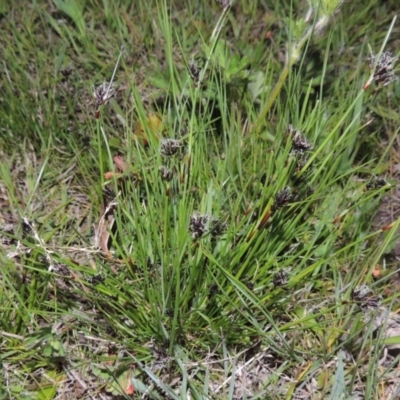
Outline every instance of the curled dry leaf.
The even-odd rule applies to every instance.
[[[99,248],[104,251],[107,257],[111,259],[111,254],[108,247],[110,235],[112,229],[115,222],[114,212],[117,205],[117,201],[111,201],[107,206],[99,221],[95,234],[95,247]]]
[[[128,170],[128,166],[122,156],[117,155],[119,156],[114,156],[113,160],[117,167],[121,172],[125,172]]]
[[[115,176],[117,178],[118,178],[124,173],[128,170],[128,166],[122,156],[117,155],[113,157],[113,160],[115,164],[118,171],[119,172],[115,172],[109,171],[104,174],[104,178],[108,180]]]
[[[381,266],[378,264],[376,264],[373,269],[372,272],[372,274],[373,278],[378,279],[381,274]]]
[[[390,223],[392,224],[389,224],[381,228],[382,232],[389,230],[393,227],[394,223]]]
[[[117,178],[118,178],[122,175],[120,173],[116,173],[109,171],[105,173],[104,172],[104,177],[106,180],[110,180],[111,179],[115,176]]]

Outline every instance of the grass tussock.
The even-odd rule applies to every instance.
[[[400,390],[398,359],[400,328],[397,287],[397,244],[399,221],[391,199],[397,199],[399,88],[397,76],[398,24],[394,14],[396,3],[374,0],[362,5],[331,0],[301,2],[247,1],[193,2],[65,1],[26,3],[19,2],[0,7],[2,71],[0,85],[0,264],[0,361],[2,368],[1,399],[43,399],[396,399]]]

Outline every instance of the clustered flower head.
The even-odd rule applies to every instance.
[[[291,125],[289,125],[286,132],[290,135],[292,139],[292,143],[293,153],[296,154],[303,154],[308,151],[312,150],[312,146],[305,137],[302,133],[302,132],[296,129]]]
[[[214,283],[210,286],[210,290],[209,292],[211,296],[213,296],[219,294],[219,288],[217,284],[215,283]]]
[[[59,275],[68,277],[71,276],[71,272],[67,265],[60,263],[56,263],[51,266],[50,271],[55,273]]]
[[[165,315],[168,317],[173,318],[174,314],[174,310],[171,308],[167,308],[165,311]]]
[[[210,226],[210,232],[213,237],[215,237],[219,236],[223,233],[224,233],[227,227],[227,223],[225,222],[221,219],[216,217],[212,217],[211,219]]]
[[[359,305],[362,310],[377,309],[380,305],[382,299],[378,296],[374,296],[373,290],[366,285],[359,285],[352,290],[351,296],[352,300],[356,301]]]
[[[207,224],[210,219],[210,216],[206,214],[201,214],[198,212],[196,212],[190,217],[189,230],[191,233],[193,238],[196,239],[200,238],[206,233],[207,229]]]
[[[289,280],[291,269],[289,268],[283,268],[275,274],[273,278],[273,280],[274,286],[278,287],[279,286],[286,286]]]
[[[71,74],[73,69],[72,70],[72,66],[67,66],[61,69],[61,73],[65,79],[68,79]]]
[[[196,86],[199,84],[200,78],[200,69],[194,60],[192,60],[189,64],[189,72],[192,79]]]
[[[173,171],[169,168],[166,166],[163,165],[159,167],[159,171],[163,180],[165,181],[169,181],[172,179],[173,175]]]
[[[95,274],[97,275],[91,276],[86,278],[86,281],[94,286],[95,286],[105,281],[105,277],[100,274]]]
[[[207,233],[211,234],[214,239],[224,233],[227,227],[227,223],[221,219],[216,217],[213,217],[207,214],[201,214],[196,211],[190,218],[189,230],[191,234],[194,239],[199,239]]]
[[[281,208],[293,199],[293,195],[291,189],[288,187],[285,188],[277,193],[275,197],[275,208]]]
[[[108,102],[110,99],[114,97],[116,93],[115,87],[112,83],[111,85],[107,82],[103,82],[103,83],[94,89],[93,95],[95,100],[95,104],[96,108]]]
[[[33,233],[32,226],[32,222],[27,219],[28,218],[23,218],[21,223],[22,231],[22,237],[25,238],[26,238],[26,236],[32,233]]]
[[[377,62],[377,55],[372,55],[368,58],[369,62],[369,67],[372,71],[376,65],[375,71],[373,76],[373,80],[380,86],[384,86],[388,85],[399,78],[394,74],[394,70],[393,65],[397,58],[398,57],[392,57],[392,52],[386,52],[381,54],[381,55]]]
[[[383,178],[379,177],[374,177],[367,183],[366,188],[368,190],[377,190],[389,184]]]
[[[170,156],[175,155],[182,146],[182,144],[180,140],[174,139],[169,138],[167,139],[163,139],[161,142],[161,146],[160,151],[162,155],[166,156]]]

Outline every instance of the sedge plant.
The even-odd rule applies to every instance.
[[[353,398],[361,386],[371,399],[379,395],[387,380],[379,373],[380,357],[374,349],[384,347],[385,331],[375,326],[376,316],[387,322],[397,295],[382,299],[377,295],[384,281],[372,275],[394,237],[398,223],[371,231],[371,216],[391,184],[379,174],[384,163],[355,153],[363,126],[365,82],[394,84],[394,58],[382,52],[370,61],[372,80],[364,77],[362,62],[366,56],[359,51],[359,79],[349,80],[348,75],[339,75],[333,92],[315,100],[312,84],[302,84],[302,68],[291,73],[295,64],[304,56],[314,33],[320,34],[341,3],[337,1],[309,2],[310,10],[301,22],[288,22],[291,34],[283,69],[247,44],[231,46],[239,26],[240,9],[226,0],[212,6],[199,5],[193,23],[182,26],[176,21],[186,21],[187,11],[164,1],[140,3],[135,21],[144,29],[140,32],[128,17],[129,4],[122,2],[120,7],[104,1],[104,15],[87,4],[80,14],[89,21],[103,18],[112,37],[95,30],[95,23],[77,29],[77,20],[49,29],[43,40],[58,32],[60,46],[46,53],[46,60],[54,56],[63,72],[57,77],[41,58],[37,79],[21,74],[18,94],[13,89],[22,67],[15,61],[10,63],[6,90],[9,100],[4,118],[11,127],[8,131],[7,163],[1,163],[1,197],[6,193],[8,227],[2,222],[1,277],[1,358],[6,382],[2,394],[11,398],[55,398],[70,390],[73,396],[172,399],[300,398],[311,392],[315,398]],[[279,77],[265,104],[258,108],[265,91],[248,89],[262,73],[267,88]],[[142,59],[139,50],[129,57],[129,46],[118,42],[126,31],[144,46]],[[38,41],[37,36],[19,38],[19,51],[29,59],[29,40]],[[37,5],[40,18],[30,21],[32,29],[44,21],[58,22]],[[24,128],[27,133],[20,152],[14,132]],[[268,138],[257,134],[269,113]],[[285,103],[277,100],[286,81],[288,97]],[[83,82],[95,95],[88,100],[80,87]],[[335,33],[323,49],[328,55],[336,39]],[[321,86],[332,69],[325,61]],[[73,60],[79,68],[78,72],[62,66]],[[193,34],[201,44],[193,54]],[[20,102],[34,93],[36,102]],[[5,46],[9,60],[16,49]],[[110,62],[100,57],[107,50]]]

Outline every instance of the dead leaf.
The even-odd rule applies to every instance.
[[[374,278],[378,278],[381,274],[381,268],[379,264],[377,264],[376,266],[375,264],[373,271],[372,270],[372,275]]]
[[[110,180],[111,179],[115,176],[117,180],[122,174],[118,173],[114,173],[114,172],[109,171],[105,173],[104,172],[104,177],[106,180]]]
[[[111,178],[115,177],[117,179],[123,176],[129,170],[129,166],[126,162],[122,156],[118,155],[113,157],[113,160],[115,164],[117,172],[115,172],[109,171],[104,174],[104,178],[107,180],[113,179]]]
[[[159,137],[161,132],[163,128],[163,125],[161,120],[157,114],[149,114],[147,119],[147,123],[149,128],[151,132],[153,132],[156,137]],[[134,133],[134,139],[141,143],[145,146],[147,146],[149,141],[145,130],[143,126],[139,123],[138,123]]]
[[[394,224],[395,223],[390,223],[392,224],[389,224],[381,228],[382,232],[385,231],[386,231],[392,228]]]
[[[113,201],[109,203],[100,219],[96,230],[95,237],[95,247],[99,248],[104,251],[107,257],[111,259],[111,254],[108,247],[109,240],[111,231],[115,222],[114,212],[117,206],[117,201]]]

